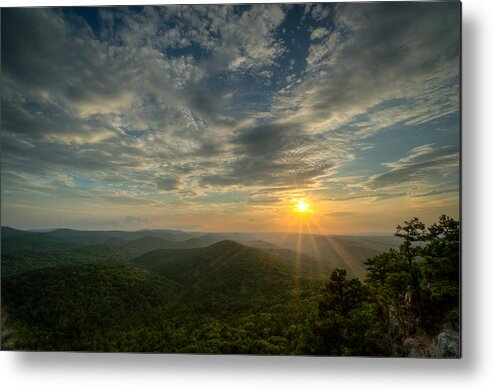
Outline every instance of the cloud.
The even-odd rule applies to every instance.
[[[314,29],[311,34],[310,37],[311,40],[314,40],[321,39],[328,35],[330,31],[323,27],[319,27],[315,29]]]
[[[270,195],[262,194],[250,194],[248,200],[249,205],[262,206],[276,205],[282,202],[283,199],[279,197]]]
[[[126,28],[119,35],[128,43],[133,42],[135,35],[131,33],[142,28],[144,24],[154,26],[144,35],[157,46],[167,49],[187,48],[193,45],[197,45],[211,54],[207,66],[209,71],[225,68],[231,70],[239,70],[258,69],[271,64],[283,51],[282,46],[275,40],[274,31],[284,21],[285,13],[281,5],[273,4],[264,4],[253,7],[223,5],[219,6],[209,5],[179,6],[156,8],[146,7],[149,13],[153,10],[159,14],[155,23],[149,23],[145,15],[139,21],[134,12],[107,13],[106,17],[111,32],[122,20]]]
[[[392,4],[339,4],[330,16],[334,28],[322,39],[311,43],[307,59],[307,65],[302,82],[277,100],[278,115],[298,123],[306,123],[306,127],[312,131],[328,133],[339,128],[356,116],[370,112],[372,120],[380,115],[379,110],[371,113],[371,109],[375,107],[385,108],[385,103],[399,99],[408,99],[411,109],[406,105],[401,108],[393,121],[391,115],[385,126],[413,119],[423,121],[430,120],[459,110],[458,97],[458,85],[459,69],[458,58],[460,39],[459,33],[460,13],[459,7],[452,3]]]
[[[334,217],[346,217],[351,216],[355,214],[355,212],[347,211],[334,211],[326,214],[327,216]]]
[[[257,155],[266,156],[264,155],[276,156],[286,151],[294,150],[304,145],[309,141],[309,137],[304,134],[300,130],[301,126],[298,124],[285,125],[280,123],[273,123],[244,130],[240,132],[234,137],[233,142],[237,147],[236,151],[241,154],[245,154],[250,156]]]
[[[125,216],[123,223],[125,225],[133,225],[137,224],[141,225],[147,223],[149,220],[146,218],[145,218],[138,216]]]
[[[234,156],[223,169],[212,175],[204,175],[201,180],[202,184],[219,186],[224,185],[267,186],[282,186],[295,185],[303,187],[308,187],[314,184],[316,178],[325,174],[335,165],[325,154],[327,151],[320,151],[314,143],[313,137],[302,132],[299,125],[295,124],[285,125],[281,123],[272,123],[266,125],[240,130],[232,137],[231,141],[234,146]],[[321,152],[325,155],[320,156]]]
[[[390,193],[380,192],[374,193],[376,192],[366,192],[368,193],[355,194],[342,197],[331,197],[324,199],[333,202],[342,202],[355,200],[360,199],[368,199],[366,198],[372,199],[376,201],[389,199],[401,197],[407,195],[407,192]]]
[[[458,112],[459,46],[459,7],[447,2],[406,5],[378,4],[213,6],[101,7],[91,24],[72,8],[3,9],[2,15],[2,186],[7,204],[22,197],[25,204],[35,204],[39,197],[68,201],[153,207],[172,202],[188,202],[186,207],[200,206],[205,192],[212,189],[218,203],[222,195],[239,190],[247,194],[237,202],[276,204],[281,193],[284,198],[301,191],[341,190],[341,196],[331,195],[334,200],[356,197],[390,198],[393,194],[438,193],[456,185],[444,175],[455,171],[458,160],[457,149],[430,136],[405,157],[383,166],[386,144],[369,138],[393,126],[403,134],[413,127],[428,124]],[[362,152],[380,156],[367,171],[344,175],[360,178],[353,183],[338,183],[324,179],[335,170],[360,161]],[[408,186],[417,182],[427,184],[420,192]],[[435,187],[429,184],[431,177],[440,179]]]
[[[156,180],[157,188],[161,190],[168,191],[175,190],[179,188],[180,181],[178,177],[174,175],[173,176],[169,176],[161,177]]]
[[[285,14],[281,6],[275,5],[264,5],[260,7],[252,7],[247,11],[245,11],[236,21],[234,17],[229,22],[224,24],[220,21],[221,25],[218,28],[222,35],[223,45],[219,53],[222,56],[230,56],[232,52],[236,56],[230,59],[229,64],[229,69],[248,68],[257,68],[272,64],[274,60],[283,52],[283,48],[274,38],[274,29],[281,24],[284,19]]]
[[[433,191],[429,192],[420,194],[416,194],[413,196],[418,197],[427,197],[432,196],[441,195],[449,193],[457,193],[459,192],[459,188],[450,188],[452,189],[448,189]]]
[[[459,148],[452,146],[447,146],[436,148],[431,145],[423,145],[410,150],[408,155],[394,162],[383,164],[391,169],[383,173],[375,175],[370,177],[367,183],[368,187],[374,189],[413,183],[419,181],[428,180],[435,175],[444,176],[458,169],[459,163]]]
[[[315,4],[311,10],[311,15],[315,20],[320,21],[328,17],[331,9],[327,4]]]

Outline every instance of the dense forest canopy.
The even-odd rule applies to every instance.
[[[43,350],[173,352],[384,356],[460,357],[460,224],[452,218],[442,216],[428,228],[415,217],[397,228],[395,235],[401,240],[400,245],[364,259],[366,271],[363,277],[336,262],[278,247],[265,241],[248,241],[254,247],[226,239],[211,243],[211,238],[188,237],[181,241],[139,237],[112,237],[86,234],[81,238],[73,234],[37,235],[2,228],[2,349]],[[143,247],[149,242],[149,252]]]

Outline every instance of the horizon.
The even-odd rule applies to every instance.
[[[185,230],[170,228],[143,228],[136,230],[114,229],[79,229],[67,227],[28,228],[20,228],[2,224],[1,228],[8,228],[20,231],[34,233],[47,233],[59,230],[68,230],[80,232],[122,232],[129,233],[150,231],[148,232],[159,231],[173,231],[186,233],[211,234],[246,234],[244,235],[261,233],[276,234],[282,234],[286,235],[291,234],[318,235],[323,236],[323,235],[346,236],[365,236],[394,235],[395,232],[363,232],[331,233],[327,234],[301,231],[303,232],[295,231],[216,231],[207,231]]]
[[[460,4],[454,2],[422,3],[347,3],[19,8],[3,9],[1,15],[2,118],[1,201],[2,226],[18,226],[23,230],[65,225],[74,230],[117,230],[168,229],[201,232],[273,232],[336,235],[392,234],[397,225],[416,216],[428,226],[443,214],[460,219]]]

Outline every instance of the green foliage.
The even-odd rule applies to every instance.
[[[358,279],[347,279],[345,270],[335,269],[325,287],[322,298],[319,302],[318,317],[315,328],[315,335],[317,340],[315,353],[325,355],[333,355],[384,356],[389,354],[385,331],[385,324],[381,317],[382,311],[371,295],[369,288]]]
[[[67,265],[69,257],[57,258],[52,262],[41,258],[42,251],[35,253],[41,257],[33,262],[21,261],[25,268],[33,267],[26,273],[18,269],[3,277],[2,294],[4,311],[9,313],[8,320],[4,325],[4,348],[43,350],[73,350],[232,353],[289,354],[296,350],[300,332],[299,319],[315,308],[314,294],[320,282],[295,271],[294,263],[280,258],[227,240],[203,250],[156,251],[134,261],[141,268],[104,261],[82,262]],[[15,343],[9,342],[13,328],[18,336]]]
[[[334,269],[324,284],[325,275],[314,258],[284,249],[257,249],[226,240],[204,248],[182,249],[159,249],[137,257],[143,248],[131,248],[119,238],[108,240],[109,233],[58,231],[46,236],[42,246],[37,248],[29,233],[5,228],[7,245],[2,250],[2,349],[210,353],[295,354],[378,356],[407,355],[405,338],[417,334],[433,337],[446,326],[458,330],[459,316],[459,223],[443,215],[436,223],[427,228],[416,218],[397,227],[396,235],[403,240],[398,249],[391,249],[368,259],[366,279],[350,278],[346,270]],[[94,237],[96,245],[85,245]],[[28,244],[25,248],[20,244],[24,238]],[[156,243],[158,239],[137,241]],[[177,246],[192,245],[188,242]]]
[[[126,247],[102,244],[97,245],[82,246],[75,249],[53,250],[31,249],[24,249],[18,246],[11,248],[2,248],[2,254],[1,265],[2,277],[21,273],[32,270],[39,269],[61,265],[85,263],[88,262],[128,262],[137,255],[137,251]]]
[[[108,332],[123,331],[130,328],[150,325],[160,320],[159,314],[171,299],[175,287],[174,283],[155,276],[144,270],[123,265],[110,263],[102,264],[91,264],[65,265],[32,271],[2,279],[2,302],[19,333],[19,348],[38,349],[84,350],[92,337],[103,337]]]
[[[421,334],[423,339],[431,339],[447,326],[458,330],[459,316],[459,302],[460,236],[459,223],[448,217],[442,216],[439,221],[428,228],[416,218],[405,222],[403,226],[397,226],[396,236],[404,239],[398,250],[391,249],[366,261],[367,269],[366,284],[357,279],[347,279],[345,270],[334,270],[319,301],[318,318],[311,320],[312,336],[306,336],[304,349],[310,353],[329,355],[370,355],[374,356],[405,355],[409,352],[404,340]]]
[[[438,222],[432,225],[428,230],[427,244],[422,251],[423,260],[420,264],[420,268],[422,276],[422,283],[428,292],[429,298],[426,304],[426,309],[428,316],[426,325],[432,329],[444,322],[448,323],[452,327],[458,331],[459,325],[458,310],[459,306],[460,288],[459,284],[460,276],[460,223],[446,216],[441,216]]]
[[[223,241],[206,248],[182,250],[159,250],[151,252],[135,259],[133,263],[162,275],[184,286],[183,299],[187,304],[176,308],[183,314],[201,315],[206,314],[233,321],[241,312],[263,311],[273,306],[287,304],[300,305],[305,297],[310,296],[314,285],[320,285],[321,279],[317,274],[302,266],[297,269],[295,263],[271,254],[231,241]]]
[[[395,331],[402,338],[418,333],[429,333],[434,336],[447,324],[458,331],[458,316],[460,285],[460,226],[458,221],[446,216],[441,216],[438,221],[428,228],[416,218],[404,223],[404,227],[398,226],[396,235],[404,239],[398,251],[391,250],[373,258],[367,260],[368,271],[366,281],[376,293],[380,302],[384,304],[388,313],[398,325]]]

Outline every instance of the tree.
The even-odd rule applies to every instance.
[[[395,235],[404,239],[398,251],[392,249],[365,262],[368,271],[366,281],[386,309],[389,325],[393,322],[397,323],[397,331],[403,338],[421,331],[436,333],[446,321],[453,322],[457,328],[458,320],[459,294],[459,277],[460,227],[458,222],[449,217],[442,215],[439,220],[428,228],[417,218],[405,222],[403,226],[397,226]]]
[[[460,226],[459,222],[443,214],[436,223],[429,227],[427,236],[428,242],[422,251],[423,260],[420,264],[420,268],[422,276],[422,283],[429,292],[429,299],[425,306],[427,321],[426,326],[431,329],[444,323],[449,322],[458,331],[458,312],[460,293]]]
[[[399,224],[396,228],[395,236],[403,238],[404,242],[400,245],[399,250],[407,264],[407,270],[411,277],[411,284],[410,289],[408,292],[410,303],[417,312],[417,315],[420,316],[420,307],[421,301],[419,269],[416,265],[416,260],[421,253],[421,247],[415,243],[426,241],[427,237],[425,225],[415,217],[409,221],[405,221],[402,228]]]
[[[365,263],[367,266],[367,271],[366,282],[378,302],[382,305],[386,323],[389,328],[393,322],[397,322],[399,329],[409,331],[414,327],[415,317],[410,311],[406,298],[409,294],[410,287],[412,283],[411,273],[408,271],[409,265],[403,256],[401,251],[390,250],[367,260]]]
[[[385,326],[380,305],[374,300],[368,287],[363,284],[359,279],[346,279],[346,270],[336,269],[332,273],[324,289],[322,298],[319,302],[318,319],[315,330],[318,348],[317,353],[331,355],[356,355],[360,356],[375,355],[384,355],[388,353],[388,345],[386,341]]]

